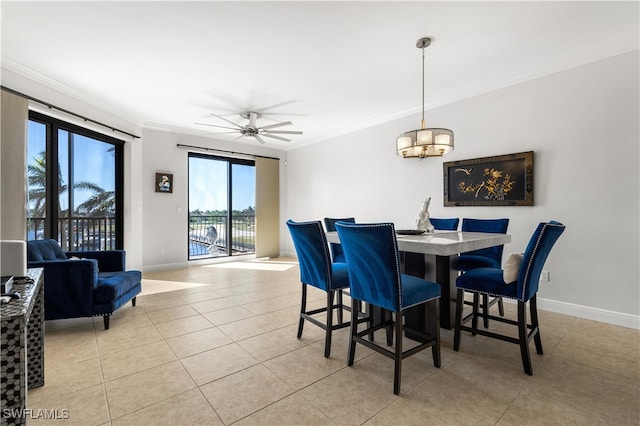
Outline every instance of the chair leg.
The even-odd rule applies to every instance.
[[[461,331],[460,329],[462,321],[464,301],[464,289],[458,289],[457,292],[455,322],[454,338],[453,347],[454,351],[458,351],[460,346],[461,335]]]
[[[371,304],[367,303],[365,306],[366,313],[364,314],[369,316],[368,328],[372,328],[374,325],[374,320],[373,309],[375,309]],[[375,340],[375,336],[373,332],[371,332],[368,337],[369,341],[373,342]]]
[[[488,294],[483,294],[482,297],[483,322],[484,329],[489,327],[489,321],[488,317],[489,313],[489,298]]]
[[[490,312],[489,310],[491,306],[497,302],[498,306],[499,314],[502,318],[505,315],[504,310],[504,305],[502,296],[497,296],[491,301],[488,294],[483,294],[483,322],[484,328],[489,328],[489,320],[488,315],[489,317]]]
[[[327,314],[325,336],[325,345],[324,356],[328,358],[330,356],[331,344],[331,340],[333,324],[333,309],[334,291],[327,291]]]
[[[133,297],[131,301],[132,302],[132,306],[136,306],[136,297]]]
[[[531,322],[533,329],[537,331],[534,336],[534,340],[537,354],[543,355],[543,350],[538,319],[537,308],[537,299],[535,293],[534,296],[530,299],[529,304],[530,310]]]
[[[343,322],[343,290],[338,290],[337,293],[337,303],[338,307],[337,316],[338,324],[342,324]]]
[[[518,301],[518,326],[519,342],[521,354],[523,368],[526,374],[531,375],[533,374],[527,336],[526,302]]]
[[[402,340],[403,332],[402,319],[402,312],[396,312],[395,315],[395,354],[394,359],[395,363],[394,374],[394,394],[399,396],[401,384],[402,364]]]
[[[352,366],[354,362],[356,341],[355,342],[354,337],[357,333],[358,321],[357,315],[351,315],[350,335],[348,352],[348,356],[347,365]],[[359,302],[352,298],[352,309],[354,309],[358,306]]]
[[[302,290],[301,303],[300,316],[298,328],[297,337],[298,339],[301,338],[303,330],[304,323],[304,319],[302,315],[306,312],[307,287],[306,284],[302,284]]]
[[[392,346],[393,344],[393,336],[394,332],[393,327],[392,325],[388,325],[390,326],[386,327],[386,332],[387,346]],[[391,321],[392,317],[392,312],[387,310],[383,310],[383,321]]]
[[[472,329],[472,335],[474,336],[476,335],[478,318],[479,312],[479,293],[475,292],[473,294],[473,302]]]
[[[105,314],[104,316],[103,314],[103,318],[104,328],[106,330],[108,330],[110,326],[110,314]]]
[[[441,365],[441,348],[440,341],[439,300],[435,299],[425,304],[425,310],[427,314],[425,315],[425,319],[430,316],[430,317],[427,323],[432,324],[430,332],[431,336],[436,339],[435,343],[432,347],[432,354],[434,366],[439,369]]]

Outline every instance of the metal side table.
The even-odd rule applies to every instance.
[[[1,395],[0,406],[0,425],[25,425],[27,418],[27,391],[32,388],[44,386],[44,272],[42,268],[28,269],[27,279],[19,280],[14,279],[13,290],[21,294],[20,299],[12,299],[9,303],[1,305],[0,310],[1,345],[0,354],[0,391]]]

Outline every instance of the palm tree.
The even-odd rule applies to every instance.
[[[95,184],[86,181],[77,182],[74,186],[77,189],[93,191],[93,194],[84,202],[76,207],[75,214],[79,216],[102,217],[113,217],[115,213],[115,191],[107,191]]]
[[[27,219],[29,231],[33,231],[33,238],[37,238],[40,231],[44,233],[46,211],[47,193],[46,152],[40,152],[39,155],[34,157],[34,163],[28,165],[28,215]],[[59,196],[67,191],[68,187],[64,182],[61,172],[59,170],[58,175],[58,192]],[[58,217],[66,216],[67,210],[61,210],[58,203]]]
[[[28,192],[30,209],[29,210],[29,217],[40,218],[46,217],[46,185],[47,181],[46,172],[46,153],[42,151],[39,155],[34,157],[34,164],[28,165]],[[58,194],[62,196],[68,189],[67,185],[64,183],[60,168],[58,168]]]
[[[34,220],[34,224],[29,226],[35,233],[44,222],[38,220],[46,217],[46,190],[47,186],[46,163],[46,153],[42,152],[34,158],[33,164],[28,164],[28,183],[29,209],[28,220]],[[98,185],[84,180],[73,184],[74,189],[92,191],[93,193],[88,199],[77,207],[74,212],[76,216],[95,217],[113,217],[115,213],[115,191],[106,191]],[[69,186],[64,183],[61,168],[58,166],[58,199],[69,190]],[[68,209],[60,210],[60,204],[56,202],[58,206],[58,218],[68,217]],[[61,238],[66,238],[67,232],[60,230]],[[61,241],[62,246],[66,246],[65,241]]]

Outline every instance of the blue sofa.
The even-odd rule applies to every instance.
[[[121,250],[64,252],[55,239],[27,241],[27,264],[29,268],[44,267],[45,308],[45,320],[61,319],[82,317],[103,316],[105,330],[109,329],[109,321],[111,313],[131,300],[134,307],[137,295],[141,290],[141,272],[136,270],[125,271],[125,252]]]

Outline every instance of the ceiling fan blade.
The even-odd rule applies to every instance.
[[[227,122],[235,126],[237,127],[235,128],[241,129],[244,127],[240,125],[227,119],[226,118],[221,116],[214,113],[210,113],[210,114]]]
[[[210,135],[236,135],[239,133],[236,131],[226,131],[224,132],[208,132],[205,134]],[[241,134],[240,136],[242,136]]]
[[[293,131],[275,130],[269,130],[265,133],[274,134],[303,134],[303,132],[301,131]]]
[[[221,126],[212,124],[197,122],[194,123],[194,124],[207,126],[221,128],[234,130],[238,131],[239,129],[226,126]]]
[[[237,137],[232,140],[232,142],[238,141],[237,140],[242,138],[243,137],[245,136],[241,134],[239,134],[241,135]]]
[[[261,136],[267,137],[280,140],[287,142],[289,142],[292,140],[288,139],[278,136],[272,135],[268,133],[263,133]]]
[[[256,140],[261,144],[265,144],[267,142],[263,140],[260,136],[261,135],[255,135]]]
[[[285,122],[277,123],[265,126],[261,126],[262,129],[269,129],[283,126],[287,125],[291,125],[294,124],[290,121]]]

